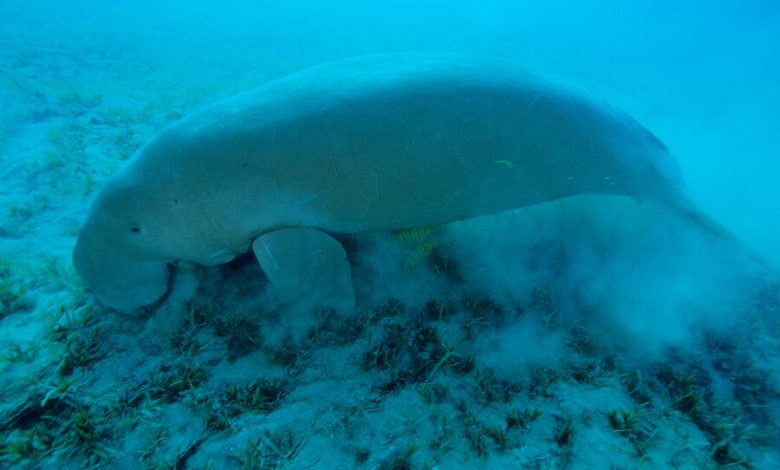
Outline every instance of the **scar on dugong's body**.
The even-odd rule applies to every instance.
[[[349,263],[342,247],[329,233],[394,230],[449,222],[579,194],[608,193],[658,200],[719,233],[719,229],[698,213],[683,196],[681,175],[674,157],[658,139],[629,116],[568,86],[536,75],[508,61],[424,54],[396,54],[352,58],[305,70],[205,108],[167,127],[106,183],[96,197],[78,238],[73,257],[75,268],[98,299],[114,308],[129,309],[157,302],[169,288],[169,264],[180,259],[210,265],[224,263],[251,248],[272,283],[282,288],[313,292],[340,309],[354,304]]]

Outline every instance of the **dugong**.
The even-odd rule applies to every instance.
[[[355,302],[346,252],[332,234],[401,229],[440,224],[586,193],[616,194],[656,200],[698,218],[684,194],[681,172],[674,157],[657,138],[628,115],[578,89],[504,60],[435,54],[390,54],[344,59],[301,71],[199,110],[165,128],[107,181],[94,199],[73,251],[73,265],[99,301],[125,311],[156,302],[168,292],[172,264],[180,259],[211,266],[226,262],[252,249],[272,284],[284,290],[315,293],[337,308],[348,308]]]

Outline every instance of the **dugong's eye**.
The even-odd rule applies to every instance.
[[[138,233],[140,232],[140,228],[138,227],[132,227],[131,226],[130,231],[134,233]]]

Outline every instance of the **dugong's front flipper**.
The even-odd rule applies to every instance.
[[[345,251],[339,242],[324,232],[310,228],[291,228],[272,231],[257,238],[253,243],[253,250],[261,267],[284,300],[303,299],[318,306],[334,308],[341,311],[348,310],[354,306],[355,300],[350,268]]]

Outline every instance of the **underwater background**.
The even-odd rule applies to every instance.
[[[283,307],[268,301],[266,278],[251,257],[216,267],[180,266],[173,292],[164,304],[129,315],[97,304],[74,272],[69,258],[91,198],[112,172],[164,126],[202,106],[313,65],[350,56],[399,51],[440,51],[509,58],[576,84],[631,114],[665,143],[680,161],[692,200],[768,262],[780,267],[780,5],[773,1],[534,2],[518,1],[176,1],[1,1],[0,8],[0,468],[585,468],[780,468],[780,284],[731,245],[717,243],[651,205],[616,197],[578,197],[438,227],[345,237],[359,303],[349,314]]]

